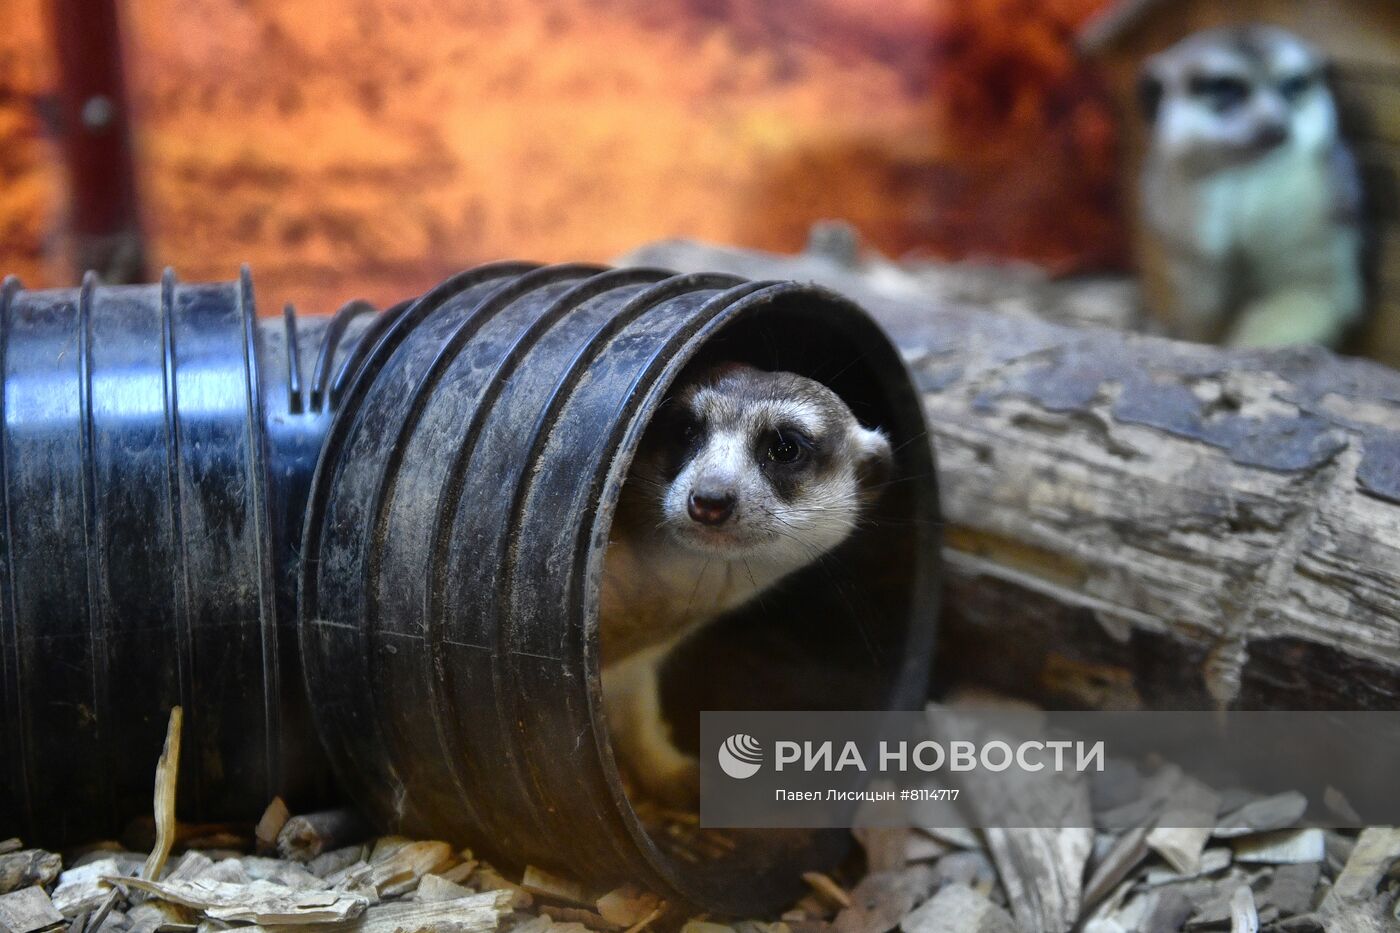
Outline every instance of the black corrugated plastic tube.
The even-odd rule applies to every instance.
[[[826,565],[792,579],[758,626],[737,613],[686,645],[667,670],[666,703],[687,724],[696,708],[910,708],[922,703],[936,610],[937,508],[932,459],[917,393],[895,349],[869,317],[841,297],[813,286],[651,270],[503,263],[471,270],[384,314],[257,321],[247,274],[236,284],[110,287],[28,293],[7,282],[0,311],[4,406],[0,645],[0,828],[65,842],[111,834],[123,819],[149,810],[150,776],[169,705],[187,708],[180,803],[188,818],[253,818],[274,792],[311,804],[326,794],[314,731],[342,788],[384,828],[457,839],[509,865],[553,866],[597,884],[627,879],[722,914],[770,909],[796,893],[796,869],[830,865],[848,846],[845,832],[747,831],[713,846],[702,833],[649,832],[624,792],[601,713],[596,627],[599,574],[617,494],[640,434],[685,365],[710,356],[800,372],[831,384],[864,420],[886,428],[897,451],[896,475],[871,522],[843,547],[838,575]]]

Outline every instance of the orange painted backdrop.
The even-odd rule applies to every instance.
[[[67,192],[57,149],[45,133],[40,114],[55,82],[52,57],[47,53],[52,44],[38,0],[0,0],[0,276],[9,273],[21,276],[26,283],[51,284],[64,281],[73,274],[65,267],[65,251],[58,239]]]
[[[355,295],[386,303],[423,289],[463,266],[500,257],[603,260],[656,237],[689,236],[775,250],[796,250],[812,220],[844,216],[885,253],[1030,259],[1061,271],[1118,264],[1123,244],[1115,196],[1114,129],[1103,93],[1070,52],[1073,31],[1103,0],[129,0],[123,9],[140,196],[153,266],[174,265],[186,280],[229,278],[242,260],[252,263],[265,314],[289,298],[306,310],[325,310]],[[41,0],[0,0],[0,266],[36,285],[71,282],[62,243],[63,177],[38,115],[49,83]]]

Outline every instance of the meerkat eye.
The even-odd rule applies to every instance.
[[[1278,85],[1278,92],[1290,103],[1299,99],[1312,85],[1312,76],[1306,73],[1293,75],[1281,81]]]
[[[1239,77],[1226,75],[1206,75],[1193,77],[1190,82],[1189,88],[1192,95],[1205,99],[1215,111],[1221,112],[1237,107],[1249,97],[1250,89],[1246,81]]]
[[[794,465],[807,457],[808,449],[805,439],[799,433],[792,431],[774,430],[769,436],[764,457],[770,462],[786,465]]]
[[[700,420],[689,413],[681,410],[667,412],[663,436],[667,445],[679,454],[683,455],[699,447],[704,433],[703,425]]]

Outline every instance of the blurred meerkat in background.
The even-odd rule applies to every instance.
[[[1139,81],[1140,102],[1150,130],[1147,154],[1140,181],[1141,217],[1138,251],[1148,306],[1178,338],[1259,346],[1310,343],[1336,346],[1361,315],[1364,300],[1361,265],[1361,192],[1354,160],[1339,136],[1337,110],[1326,82],[1325,58],[1303,40],[1278,27],[1255,25],[1201,32],[1146,60]]]

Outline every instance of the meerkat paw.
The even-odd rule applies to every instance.
[[[1242,311],[1226,341],[1230,346],[1257,347],[1315,344],[1332,347],[1338,344],[1355,317],[1353,309],[1325,294],[1300,289],[1282,291],[1253,302]]]
[[[692,810],[699,802],[699,764],[697,759],[676,747],[662,712],[658,678],[660,653],[649,656],[632,659],[603,671],[605,708],[614,750],[627,777],[649,796],[668,806]]]
[[[633,775],[647,796],[668,807],[683,810],[697,810],[699,803],[700,778],[698,759],[679,750],[670,744],[669,732],[664,738],[665,746],[658,745],[644,761],[628,761],[629,773]]]

